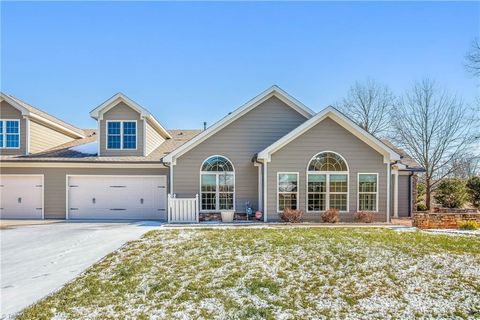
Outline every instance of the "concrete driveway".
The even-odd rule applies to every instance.
[[[107,254],[119,248],[126,242],[140,238],[145,232],[156,229],[161,225],[157,222],[65,222],[61,223],[34,225],[19,225],[0,230],[1,252],[1,295],[0,300],[1,318],[7,318],[63,286]]]

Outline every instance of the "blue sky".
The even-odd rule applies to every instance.
[[[464,57],[473,39],[480,33],[480,4],[475,2],[379,3],[316,2],[292,3],[287,2],[209,3],[121,2],[49,2],[45,3],[1,2],[1,89],[80,127],[94,127],[88,112],[120,90],[154,113],[167,128],[200,128],[204,120],[210,124],[273,84],[277,84],[311,108],[317,111],[343,98],[352,82],[372,78],[389,85],[394,91],[401,93],[415,81],[428,76],[469,102],[478,90],[478,81],[467,74],[464,68]]]

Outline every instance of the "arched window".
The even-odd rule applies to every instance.
[[[200,172],[201,194],[201,211],[208,211],[234,210],[235,188],[235,177],[233,164],[226,157],[220,156],[211,156],[203,162]]]
[[[320,153],[314,156],[309,162],[307,172],[307,212],[317,212],[324,211],[330,208],[335,208],[341,211],[348,211],[348,183],[349,171],[348,166],[345,160],[341,155],[330,151]]]

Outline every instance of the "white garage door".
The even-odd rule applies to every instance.
[[[166,219],[166,176],[92,176],[85,175],[81,176],[67,176],[68,198],[68,219]]]
[[[0,218],[13,219],[43,219],[43,175],[0,175]]]

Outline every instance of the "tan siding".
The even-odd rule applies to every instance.
[[[154,150],[160,146],[165,140],[150,124],[148,120],[144,123],[146,123],[146,130],[145,128],[146,136],[145,140],[146,146],[146,155],[148,155]]]
[[[0,119],[20,119],[20,149],[0,149],[0,155],[22,155],[26,154],[26,137],[27,139],[26,130],[27,126],[26,125],[26,121],[23,117],[20,111],[9,104],[5,101],[1,101],[0,108]]]
[[[352,219],[352,215],[357,209],[357,173],[379,173],[379,209],[378,220],[386,221],[386,210],[387,200],[386,182],[387,166],[383,162],[383,156],[331,119],[327,118],[287,145],[272,155],[272,161],[267,165],[268,175],[267,185],[268,213],[268,221],[280,219],[277,213],[277,172],[299,172],[299,208],[306,212],[306,172],[309,161],[316,154],[323,151],[333,151],[342,155],[347,161],[349,168],[349,213],[342,214],[341,219],[348,221]],[[319,221],[319,213],[306,214],[306,218]]]
[[[409,215],[409,190],[410,190],[409,186],[409,182],[410,180],[408,175],[399,175],[398,178],[399,178],[398,185],[398,213],[399,217],[408,217]]]
[[[121,102],[103,114],[103,118],[100,122],[100,148],[101,156],[143,156],[144,140],[144,122],[140,117],[139,113],[122,102]],[[137,150],[106,150],[106,120],[137,120]]]
[[[121,168],[117,169],[93,168],[1,168],[1,174],[44,174],[44,206],[45,218],[56,219],[65,219],[66,215],[66,175],[70,174],[112,175],[167,175],[167,181],[168,179],[168,169],[129,169]]]
[[[35,153],[47,150],[59,145],[69,142],[74,140],[74,139],[57,131],[50,128],[46,126],[31,120],[29,126],[30,124],[30,153]]]
[[[213,155],[223,155],[231,160],[235,168],[236,208],[238,212],[244,212],[245,201],[250,201],[254,208],[258,208],[258,169],[254,166],[252,159],[256,154],[305,121],[305,117],[289,107],[276,97],[272,97],[218,132],[179,158],[174,168],[174,181],[173,188],[178,197],[190,197],[199,194],[199,170],[204,160]]]

